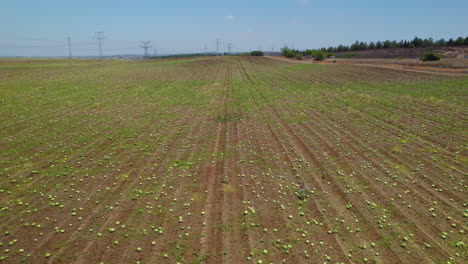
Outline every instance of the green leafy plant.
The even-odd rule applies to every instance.
[[[264,55],[263,51],[253,51],[249,54],[252,56],[264,56]]]
[[[441,59],[441,57],[439,55],[434,52],[429,52],[425,53],[423,57],[420,59],[423,61],[437,61]]]
[[[320,50],[318,52],[317,50],[314,54],[314,57],[316,61],[321,61],[325,60],[326,56],[325,52],[324,52]]]

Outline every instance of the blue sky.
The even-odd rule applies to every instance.
[[[411,39],[415,36],[439,38],[468,37],[468,0],[462,0],[304,0],[237,0],[233,1],[213,0],[134,0],[74,0],[0,0],[0,56],[64,56],[68,55],[67,36],[71,36],[73,53],[78,56],[89,55],[97,55],[97,44],[93,37],[95,31],[103,31],[105,36],[103,47],[103,55],[124,54],[141,54],[140,41],[151,40],[151,54],[156,47],[159,53],[203,52],[206,44],[209,50],[215,50],[217,37],[225,43],[232,43],[234,51],[245,51],[257,49],[276,50],[285,45],[299,49],[314,48],[343,44],[350,44],[356,40],[366,41]]]

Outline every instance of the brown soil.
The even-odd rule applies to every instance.
[[[452,258],[459,264],[467,257],[465,248],[457,242],[466,242],[466,170],[466,111],[463,100],[450,94],[427,97],[412,93],[417,87],[408,86],[408,91],[394,90],[401,85],[430,85],[442,82],[463,82],[466,78],[459,69],[396,63],[383,60],[377,62],[344,60],[307,66],[312,61],[293,61],[284,58],[227,57],[202,59],[163,67],[154,62],[142,62],[145,67],[127,70],[114,76],[102,75],[108,83],[101,96],[97,88],[94,95],[101,99],[112,98],[112,103],[97,109],[90,100],[70,109],[68,118],[95,117],[57,133],[46,131],[42,123],[32,123],[34,119],[47,120],[62,116],[62,112],[31,113],[16,123],[1,123],[5,136],[0,145],[5,153],[23,142],[33,141],[28,134],[34,133],[40,144],[32,144],[0,158],[2,171],[0,205],[1,256],[8,256],[6,263],[251,263],[444,263]],[[41,171],[28,181],[22,175],[32,170]],[[28,124],[32,127],[25,130],[19,129]],[[192,84],[191,89],[177,90]],[[138,91],[148,84],[148,90]]]

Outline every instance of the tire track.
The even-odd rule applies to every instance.
[[[207,259],[207,263],[218,263],[221,259],[220,255],[223,248],[222,229],[220,225],[222,224],[223,213],[222,202],[224,194],[221,190],[221,181],[224,174],[225,161],[224,158],[221,160],[213,160],[212,164],[208,164],[204,170],[204,174],[207,180],[207,187],[208,191],[205,206],[203,211],[207,214],[204,220],[205,225],[202,231],[203,236],[200,240],[201,250],[201,256],[211,256]],[[227,122],[219,122],[217,127],[216,138],[215,142],[209,148],[208,153],[216,154],[217,153],[225,153],[226,147]],[[229,76],[228,76],[226,71],[223,86],[223,97],[221,101],[221,105],[223,114],[222,120],[228,115],[228,104],[229,88],[227,84]]]

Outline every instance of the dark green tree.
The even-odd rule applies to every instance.
[[[384,48],[383,47],[383,46],[382,42],[378,41],[377,40],[376,47],[378,49]]]
[[[405,47],[405,41],[402,40],[398,43],[398,47],[403,48]]]
[[[455,41],[455,45],[460,46],[460,45],[464,45],[464,39],[462,37],[458,37]]]
[[[368,49],[368,46],[366,42],[362,42],[362,41],[359,43],[358,50],[364,50]]]
[[[415,37],[412,42],[412,43],[414,46],[415,47],[421,47],[423,44],[423,40],[417,37]]]
[[[431,37],[427,39],[426,42],[427,46],[431,47],[434,46],[434,39]]]
[[[383,43],[383,48],[390,48],[391,46],[391,41],[387,40]]]
[[[447,43],[446,45],[449,46],[454,46],[454,40],[451,38],[450,38]]]
[[[350,46],[350,50],[354,51],[359,49],[359,44],[361,43],[357,40],[356,39],[355,43],[354,43]]]
[[[435,42],[435,46],[443,47],[446,46],[446,42],[444,38],[442,38],[440,39]]]

